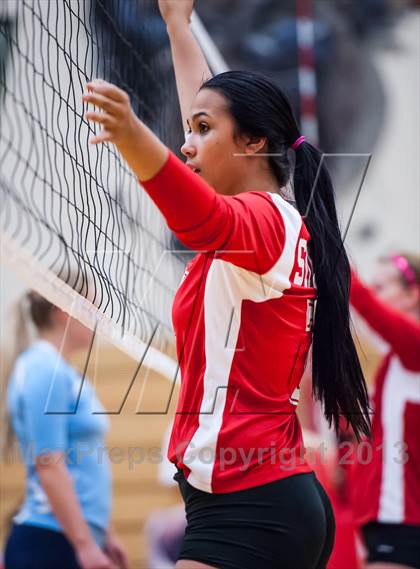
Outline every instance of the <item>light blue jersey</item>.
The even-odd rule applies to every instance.
[[[91,384],[66,363],[53,346],[45,341],[38,341],[18,357],[11,376],[7,396],[8,409],[27,471],[25,500],[15,519],[15,523],[24,523],[61,531],[60,525],[53,513],[47,497],[40,483],[35,467],[35,458],[56,451],[63,452],[85,520],[89,523],[96,539],[99,543],[109,525],[111,505],[111,478],[109,461],[104,442],[104,437],[108,429],[108,420]]]

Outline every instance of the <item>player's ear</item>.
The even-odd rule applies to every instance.
[[[267,137],[250,137],[248,136],[246,140],[245,149],[245,153],[251,155],[266,151],[267,147]]]

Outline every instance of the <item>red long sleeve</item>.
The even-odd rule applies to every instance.
[[[167,162],[154,178],[142,184],[145,189],[165,217],[169,227],[185,245],[192,249],[202,251],[217,251],[217,256],[244,268],[261,274],[269,270],[279,257],[283,249],[285,240],[285,225],[278,207],[267,192],[248,192],[235,196],[220,196],[201,178],[185,166],[174,154],[170,153]]]
[[[360,281],[356,273],[352,272],[350,300],[354,307],[367,322],[386,342],[390,344],[393,350],[399,357],[406,368],[412,371],[420,371],[420,325],[415,320],[403,315],[383,302],[366,286]]]

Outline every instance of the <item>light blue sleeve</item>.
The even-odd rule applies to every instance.
[[[23,408],[24,419],[27,441],[31,446],[31,451],[35,457],[51,452],[64,451],[68,445],[68,414],[70,410],[70,386],[68,378],[64,370],[51,365],[48,361],[44,363],[37,361],[25,368],[25,380],[22,386]]]

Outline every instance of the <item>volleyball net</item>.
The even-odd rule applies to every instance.
[[[64,0],[60,2],[46,2],[42,0],[5,0],[0,8],[0,222],[2,259],[32,288],[137,359],[142,358],[148,342],[161,349],[173,341],[170,317],[173,294],[181,278],[188,252],[179,250],[156,208],[112,145],[91,146],[87,142],[96,129],[83,118],[82,92],[90,78],[101,77],[117,84],[129,93],[135,112],[172,148],[183,139],[165,27],[157,10],[157,3],[146,0]]]

